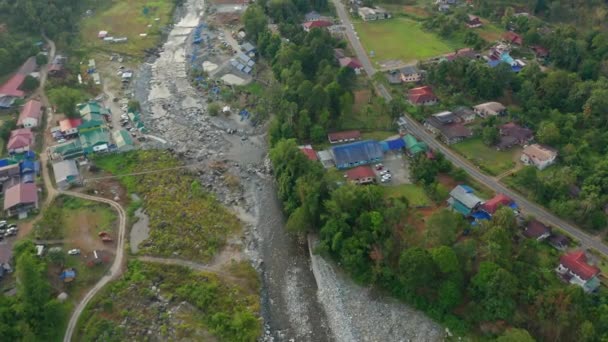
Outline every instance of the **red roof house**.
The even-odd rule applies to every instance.
[[[347,67],[353,69],[358,74],[361,70],[363,67],[359,60],[355,58],[349,57],[344,57],[339,59],[339,63],[341,67]]]
[[[352,130],[350,131],[343,131],[331,133],[328,134],[328,139],[331,144],[341,143],[348,142],[356,141],[361,139],[361,135],[360,131],[356,130]]]
[[[371,167],[367,166],[359,166],[352,169],[346,171],[345,175],[347,179],[358,184],[367,184],[375,182],[375,174]]]
[[[521,45],[523,45],[523,38],[518,34],[514,32],[510,31],[509,31],[505,33],[503,37],[506,41],[512,44]]]
[[[42,105],[40,101],[34,100],[29,100],[23,107],[20,112],[18,120],[17,125],[28,128],[37,126],[40,119],[42,113],[41,108],[42,110]]]
[[[309,160],[314,161],[318,161],[318,159],[317,155],[315,151],[312,147],[311,145],[306,145],[302,146],[299,146],[299,149],[306,155]]]
[[[16,73],[7,81],[0,87],[0,97],[8,96],[13,97],[25,97],[25,92],[19,89],[24,80],[26,75],[20,74],[21,73]]]
[[[599,287],[600,283],[596,276],[600,273],[600,269],[595,266],[588,264],[586,255],[584,251],[579,250],[561,256],[559,265],[556,270],[563,278],[571,283],[583,287],[584,291],[591,292]]]
[[[334,24],[330,22],[325,20],[317,20],[313,21],[309,21],[302,24],[304,30],[307,32],[314,28],[322,28],[329,27],[333,25]]]
[[[408,91],[408,99],[411,104],[416,105],[430,105],[438,103],[438,99],[432,90],[432,88],[428,86],[423,86],[421,87],[413,88]]]
[[[7,145],[7,149],[10,154],[21,153],[31,150],[34,146],[34,135],[30,128],[22,128],[11,131],[9,139]]]
[[[9,188],[5,191],[4,198],[4,209],[7,213],[10,216],[27,214],[28,211],[38,208],[38,191],[36,185],[33,183],[19,183]]]
[[[512,199],[504,194],[500,193],[495,196],[491,199],[482,204],[481,209],[488,213],[489,214],[493,214],[502,206],[509,206],[514,203]]]
[[[74,119],[64,119],[60,121],[59,120],[59,125],[61,133],[68,136],[70,135],[77,134],[78,132],[78,128],[82,123],[83,122],[81,118],[78,118]]]

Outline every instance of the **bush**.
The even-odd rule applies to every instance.
[[[208,107],[208,111],[209,115],[213,116],[217,116],[219,114],[220,110],[220,105],[217,103],[211,103]]]

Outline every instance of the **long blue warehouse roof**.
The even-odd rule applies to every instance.
[[[381,146],[377,141],[370,140],[366,140],[338,146],[332,148],[336,164],[339,165],[354,163],[375,159],[382,158],[383,154]]]
[[[405,148],[406,145],[404,140],[400,138],[396,138],[398,139],[390,140],[386,141],[387,144],[389,149],[392,150],[397,150],[403,148]]]

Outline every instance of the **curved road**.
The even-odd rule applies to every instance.
[[[44,183],[47,193],[47,197],[44,206],[49,205],[55,197],[59,194],[76,197],[88,200],[107,204],[117,211],[119,218],[119,227],[117,240],[116,255],[114,262],[110,269],[109,273],[102,277],[94,287],[90,289],[85,296],[76,307],[71,316],[64,337],[64,342],[70,342],[77,322],[82,312],[88,303],[107,283],[115,278],[122,273],[122,266],[124,258],[124,250],[126,226],[126,213],[120,204],[111,200],[70,191],[59,191],[53,186],[50,176],[48,165],[49,161],[47,149],[52,139],[49,133],[48,129],[52,123],[53,117],[53,113],[48,98],[45,93],[44,88],[47,79],[48,71],[48,65],[41,67],[40,78],[40,86],[34,95],[40,97],[41,101],[47,110],[47,117],[46,128],[43,132],[44,137],[43,152],[40,156],[40,161],[42,168],[42,174]],[[49,61],[54,59],[56,51],[55,43],[51,40],[43,33],[42,35],[45,40],[50,46]]]
[[[407,123],[409,130],[432,148],[442,152],[453,164],[467,172],[471,177],[490,188],[497,193],[503,193],[515,200],[524,213],[534,216],[538,219],[546,223],[561,229],[580,241],[582,246],[594,249],[603,255],[608,257],[608,246],[603,243],[600,237],[595,237],[586,233],[576,226],[565,220],[558,217],[543,207],[527,199],[513,190],[506,187],[496,179],[487,175],[482,172],[475,166],[452,150],[438,141],[415,120],[406,114],[404,117]],[[338,15],[344,25],[346,34],[357,57],[370,78],[374,75],[376,71],[371,62],[363,47],[358,39],[349,16],[340,0],[332,0]],[[378,92],[388,101],[393,98],[383,85],[377,85]]]
[[[124,210],[120,204],[112,200],[69,191],[62,191],[59,193],[66,195],[81,198],[87,200],[109,204],[112,208],[116,210],[119,215],[119,228],[117,240],[116,256],[108,274],[104,275],[87,293],[73,311],[63,340],[65,342],[70,342],[79,318],[86,306],[90,301],[105,285],[119,276],[122,272],[122,266],[124,258],[125,243],[126,221],[127,216]]]

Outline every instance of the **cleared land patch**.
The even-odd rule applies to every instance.
[[[457,151],[477,165],[483,170],[495,176],[512,169],[515,165],[514,161],[522,150],[520,148],[516,148],[506,151],[497,151],[495,148],[487,146],[482,142],[480,138],[472,138],[451,146]]]
[[[173,0],[131,0],[127,1],[117,0],[108,1],[91,16],[83,20],[81,34],[83,42],[89,47],[109,52],[121,53],[139,57],[145,49],[156,46],[161,37],[161,29],[171,21],[171,15],[175,5]],[[97,37],[100,31],[108,31],[108,36],[116,37],[126,37],[129,41],[122,43],[114,43],[106,42]],[[147,34],[142,38],[140,34]]]
[[[375,62],[392,59],[399,59],[405,62],[420,60],[448,53],[458,48],[463,48],[462,44],[443,40],[434,34],[423,30],[421,24],[413,20],[405,18],[392,18],[394,19],[372,22],[359,22],[355,23],[356,29],[363,45],[367,52],[374,51],[374,55],[371,59]]]

